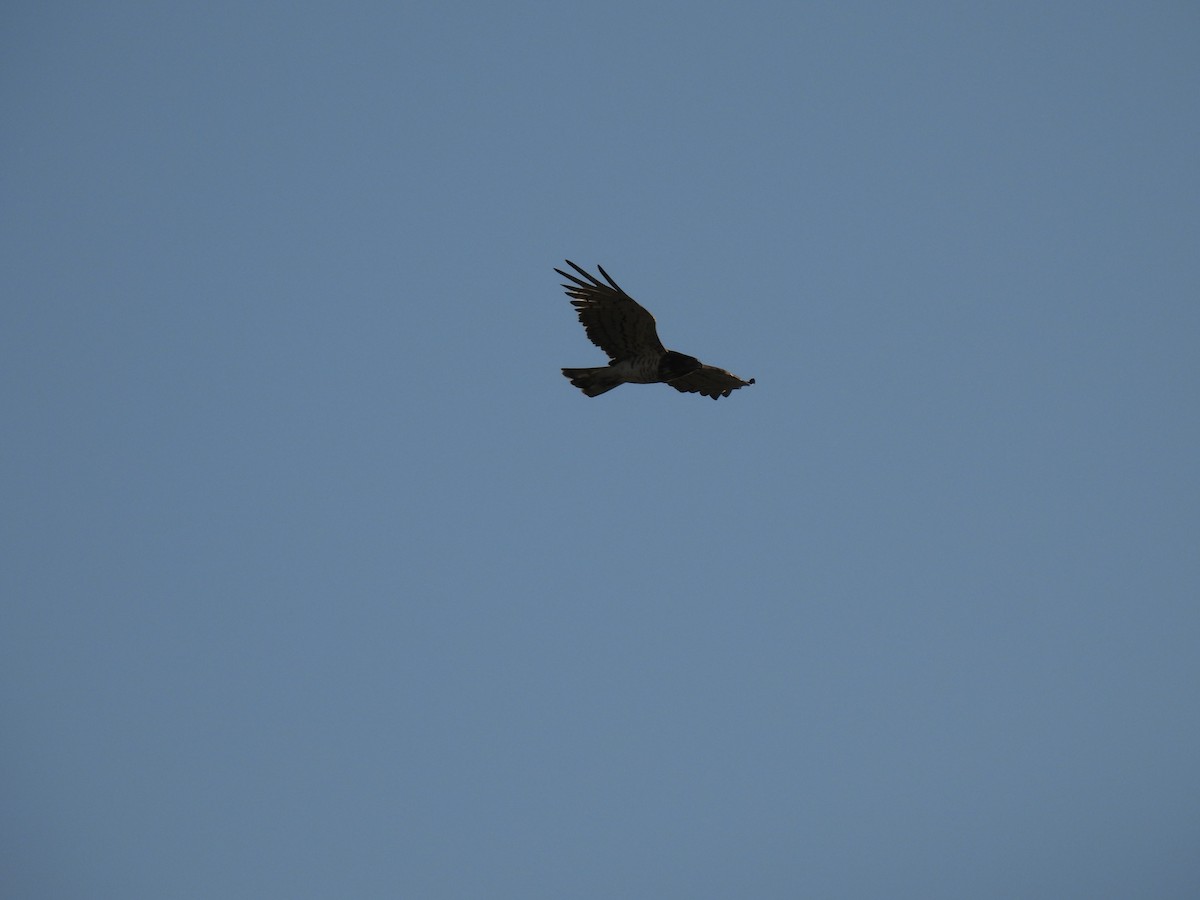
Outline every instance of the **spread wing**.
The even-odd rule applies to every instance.
[[[715,400],[721,396],[729,396],[732,391],[755,383],[755,379],[744,380],[723,369],[707,365],[703,365],[685,375],[667,382],[671,386],[682,392],[696,392]]]
[[[569,260],[567,264],[579,274],[581,278],[556,268],[556,272],[573,283],[563,286],[577,312],[589,339],[609,356],[611,361],[647,353],[665,354],[665,349],[658,337],[654,317],[619,287],[601,266],[596,267],[608,283],[603,283]]]

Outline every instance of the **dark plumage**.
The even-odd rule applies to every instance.
[[[572,283],[563,285],[590,340],[610,357],[610,365],[591,368],[563,368],[563,374],[589,397],[597,396],[623,383],[666,383],[682,392],[694,392],[716,399],[742,387],[755,383],[755,379],[743,380],[725,370],[703,364],[694,357],[666,349],[658,338],[654,317],[619,287],[602,267],[596,266],[608,284],[603,283],[568,259],[565,261],[579,276],[555,268],[556,272]]]

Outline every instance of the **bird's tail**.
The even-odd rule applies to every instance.
[[[594,397],[604,393],[623,383],[622,379],[612,373],[611,367],[605,366],[592,368],[562,368],[562,374],[570,380],[573,385],[581,390],[589,397]]]

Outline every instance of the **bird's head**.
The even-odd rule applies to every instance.
[[[700,361],[693,357],[674,351],[667,351],[659,361],[659,376],[664,382],[681,377],[701,367]]]

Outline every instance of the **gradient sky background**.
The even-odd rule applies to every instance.
[[[1200,15],[1195,3],[546,3],[11,3],[0,40],[0,390],[4,408],[0,654],[0,893],[9,898],[1195,897],[1200,878]],[[759,382],[718,403],[658,386],[627,386],[592,401],[569,386],[558,367],[600,364],[551,271],[566,258],[605,269],[656,314],[665,343]]]

